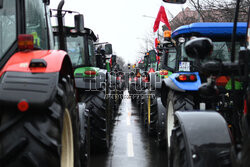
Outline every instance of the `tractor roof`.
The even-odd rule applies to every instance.
[[[93,31],[92,30],[88,28],[84,28],[84,31],[82,32],[75,32],[77,33],[70,31],[72,30],[76,30],[74,29],[76,28],[72,27],[65,26],[64,28],[66,29],[66,33],[67,35],[78,36],[82,36],[84,34],[88,34],[95,42],[97,39],[97,38]],[[58,32],[58,27],[56,26],[57,27],[53,27],[53,31],[56,35]]]
[[[230,39],[232,35],[233,27],[233,23],[229,22],[217,22],[219,23],[212,22],[208,22],[210,23],[203,22],[205,23],[193,23],[189,25],[185,25],[178,28],[172,33],[172,38],[175,39],[176,39],[181,36],[185,37],[186,36],[196,36],[207,37],[213,39]],[[237,38],[243,40],[245,39],[247,27],[247,23],[243,22],[239,22],[238,24],[237,22]]]

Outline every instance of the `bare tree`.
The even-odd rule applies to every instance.
[[[194,8],[197,12],[201,18],[201,21],[204,22],[231,22],[234,20],[234,16],[236,4],[236,0],[220,1],[222,0],[189,0],[190,3]],[[239,21],[246,21],[247,17],[248,7],[250,4],[250,0],[243,0],[241,3],[240,10]]]
[[[236,4],[236,0],[228,0],[224,1],[218,0],[188,0],[191,5],[191,9],[188,7],[184,9],[178,14],[174,17],[169,13],[170,15],[173,19],[170,21],[171,27],[173,30],[179,27],[180,26],[190,24],[196,22],[233,22],[234,18],[235,8]],[[240,6],[239,20],[237,21],[247,21],[248,6],[250,5],[250,0],[242,0]],[[166,29],[166,27],[163,28]]]

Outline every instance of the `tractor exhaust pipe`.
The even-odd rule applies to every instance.
[[[64,33],[64,29],[63,27],[64,23],[63,18],[62,9],[64,5],[65,1],[64,3],[64,0],[61,0],[58,6],[57,11],[58,26],[59,38],[59,49],[67,51],[65,50],[67,50],[66,45]]]

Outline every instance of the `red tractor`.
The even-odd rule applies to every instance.
[[[79,149],[84,147],[80,133],[81,125],[81,119],[79,118],[82,114],[79,109],[76,97],[72,67],[70,59],[66,52],[57,50],[53,50],[54,46],[54,39],[50,22],[49,0],[0,0],[0,105],[0,167],[19,166],[19,167],[36,166],[56,167],[54,166],[77,167],[82,166],[87,154]]]

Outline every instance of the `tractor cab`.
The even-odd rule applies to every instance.
[[[94,43],[97,39],[97,38],[94,33],[91,29],[86,28],[85,27],[83,32],[76,32],[75,28],[69,27],[64,27],[65,29],[66,38],[65,38],[67,46],[67,50],[71,60],[74,69],[81,67],[96,67],[97,63],[95,54],[95,50]],[[55,40],[56,42],[56,46],[57,50],[59,48],[58,35],[59,35],[56,26],[54,29]]]
[[[2,69],[7,62],[17,51],[30,50],[30,51],[35,50],[46,50],[53,49],[53,41],[52,30],[50,26],[49,10],[47,4],[49,4],[49,1],[36,0],[34,1],[27,0],[21,2],[17,0],[1,0],[0,13],[0,20],[1,18],[0,27],[1,31],[0,32],[0,69]]]
[[[146,71],[149,73],[154,72],[158,70],[158,67],[157,62],[158,64],[156,52],[155,50],[150,50],[149,53],[148,51],[144,57],[145,72]]]
[[[175,71],[195,71],[199,70],[200,63],[205,62],[211,60],[215,60],[223,62],[230,62],[231,48],[232,44],[231,42],[231,38],[233,27],[233,23],[193,23],[193,24],[181,26],[172,33],[172,39],[174,39],[176,43],[177,51],[177,58],[175,61]],[[188,57],[185,51],[184,47],[187,42],[192,39],[196,38],[198,37],[209,37],[212,41],[214,46],[212,55],[202,60],[196,60],[198,59]],[[246,30],[246,23],[238,23],[237,29],[236,44],[236,59],[237,59],[240,48],[245,46],[244,45]]]

